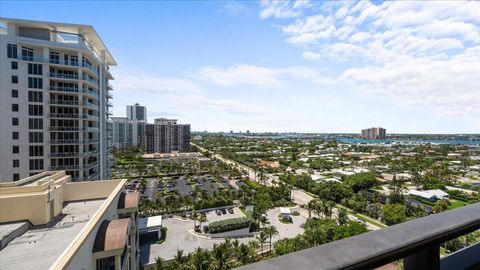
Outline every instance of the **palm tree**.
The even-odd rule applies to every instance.
[[[212,261],[211,254],[211,253],[206,250],[199,247],[198,247],[192,255],[192,262],[194,269],[199,270],[205,270],[210,269],[211,261]]]
[[[266,241],[267,237],[266,233],[264,231],[260,231],[260,232],[256,237],[257,240],[259,241],[261,249],[262,257],[263,255],[263,246]]]
[[[310,208],[316,213],[319,218],[323,211],[323,206],[322,202],[318,199],[314,199],[308,203],[309,207]]]
[[[194,211],[192,213],[192,218],[194,222],[194,231],[196,227],[196,222],[199,218],[198,213]]]
[[[269,226],[264,229],[266,236],[270,237],[269,238],[269,245],[270,255],[272,251],[272,237],[275,236],[279,235],[279,233],[275,226],[271,225],[272,226]]]
[[[242,243],[239,247],[239,252],[237,258],[242,264],[247,264],[250,260],[250,256],[253,252],[254,254],[253,248],[247,245]]]
[[[164,259],[160,258],[162,257],[157,257],[155,261],[155,270],[161,270],[165,269],[165,263]]]
[[[170,267],[174,269],[180,269],[184,268],[184,264],[189,260],[189,257],[184,255],[184,253],[182,249],[178,250],[170,264]]]
[[[340,226],[345,225],[348,221],[348,214],[346,209],[342,208],[336,208],[338,209],[337,220],[337,221]]]
[[[217,265],[219,270],[223,270],[227,261],[228,256],[227,255],[227,249],[223,242],[221,245],[214,244],[213,250],[213,254],[215,258],[216,262]]]
[[[230,249],[232,246],[232,242],[230,238],[225,238],[224,241],[224,243],[223,243],[225,246],[227,250],[231,250]]]
[[[200,223],[200,232],[201,232],[203,228],[202,227],[204,226],[202,226],[205,221],[206,223],[207,219],[206,217],[203,213],[199,215],[198,220]]]
[[[238,239],[234,239],[236,240],[232,241],[232,246],[234,250],[235,254],[236,259],[238,256],[238,251],[240,243]]]
[[[311,214],[312,210],[315,210],[315,200],[312,200],[308,202],[308,203],[305,207],[308,211],[308,216],[309,220],[311,218]]]
[[[335,203],[331,201],[323,201],[323,210],[325,217],[331,218],[334,206],[335,206]]]

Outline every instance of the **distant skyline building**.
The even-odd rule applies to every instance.
[[[127,117],[112,117],[111,120],[113,128],[113,144],[117,149],[121,149],[126,147],[139,146],[145,145],[145,129],[147,121],[146,111],[147,111],[146,107],[136,103],[133,105],[127,105],[126,109],[127,113]]]
[[[127,105],[127,118],[130,120],[135,120],[140,121],[147,122],[147,110],[145,106],[142,106],[137,103],[133,104],[135,105]]]
[[[113,164],[109,125],[111,102],[113,89],[108,80],[114,79],[108,68],[117,64],[93,26],[66,23],[0,18],[0,23],[6,26],[0,33],[0,151],[2,155],[0,166],[0,182],[15,181],[48,170],[64,170],[76,181],[104,179],[110,177],[110,168]]]
[[[190,124],[178,124],[176,119],[157,118],[159,119],[155,119],[154,124],[147,124],[146,129],[146,140],[147,144],[146,148],[147,152],[151,153],[155,152],[162,153],[168,153],[176,151],[181,152],[186,152],[190,151],[190,138],[191,140]]]
[[[366,129],[365,129],[361,131],[361,136],[363,139],[378,140],[384,140],[386,137],[386,129],[379,127],[374,127]]]

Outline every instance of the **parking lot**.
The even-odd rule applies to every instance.
[[[210,238],[196,235],[192,233],[194,225],[194,221],[190,219],[186,220],[175,218],[163,219],[163,226],[167,228],[167,236],[165,242],[161,244],[149,243],[140,246],[141,253],[140,260],[142,264],[150,262],[151,263],[155,262],[156,257],[161,257],[166,260],[172,259],[178,250],[183,250],[185,254],[191,253],[198,247],[208,249],[212,249],[214,244],[224,243],[224,238]],[[284,238],[291,238],[305,231],[300,227],[307,219],[301,216],[292,216],[293,223],[285,224],[279,221],[278,216],[280,212],[279,208],[275,208],[267,211],[267,216],[271,225],[275,226],[279,232],[280,237],[276,236],[271,239],[274,242]],[[235,206],[233,215],[227,211],[226,214],[217,215],[214,211],[210,211],[207,215],[208,222],[212,222],[231,218],[244,217],[245,215]],[[242,243],[247,243],[252,240],[255,240],[255,237],[245,237],[237,239]],[[292,207],[292,212],[299,209]]]
[[[194,177],[181,176],[178,178],[165,177],[162,179],[151,178],[147,179],[146,188],[143,196],[145,199],[156,200],[156,192],[175,192],[182,196],[187,196],[191,194],[193,190],[194,186],[196,186],[209,195],[211,195],[216,191],[221,188],[225,188],[229,189],[233,188],[230,184],[231,180],[227,179],[223,179],[219,182],[215,181],[211,176],[205,175],[199,176],[192,176]]]
[[[224,242],[224,238],[211,239],[203,237],[200,237],[190,233],[189,231],[193,229],[194,223],[192,219],[184,220],[173,218],[163,220],[163,226],[167,228],[167,236],[165,242],[161,244],[146,244],[140,246],[140,264],[151,263],[155,262],[156,257],[160,257],[166,260],[170,260],[174,257],[178,250],[183,250],[185,254],[191,253],[198,247],[208,249],[212,249],[214,244],[219,244]],[[247,242],[255,239],[252,237],[238,238],[241,243],[249,243]]]
[[[245,217],[244,213],[240,211],[241,210],[237,207],[232,208],[233,212],[234,213],[230,213],[227,209],[219,210],[221,214],[217,214],[217,211],[211,211],[206,213],[207,219],[209,223],[213,222],[227,219],[236,218]]]
[[[211,180],[209,180],[205,177],[199,177],[197,181],[197,186],[199,186],[201,190],[206,192],[208,195],[212,195],[217,189],[218,191],[218,184],[215,182]]]

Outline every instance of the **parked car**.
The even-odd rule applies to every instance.
[[[234,209],[233,208],[229,208],[228,211],[230,214],[234,214]]]
[[[225,209],[221,209],[222,214],[227,214],[227,211]]]
[[[223,213],[221,211],[217,209],[216,211],[215,209],[215,212],[217,215],[221,215]]]

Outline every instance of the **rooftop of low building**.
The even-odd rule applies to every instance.
[[[25,232],[8,243],[0,252],[0,269],[48,269],[54,265],[57,260],[61,258],[63,254],[74,240],[86,226],[105,200],[99,199],[97,200],[92,200],[69,202],[65,203],[61,213],[46,225],[38,226],[33,226]],[[3,233],[13,234],[25,221],[6,224],[0,224],[0,230],[3,239]]]

